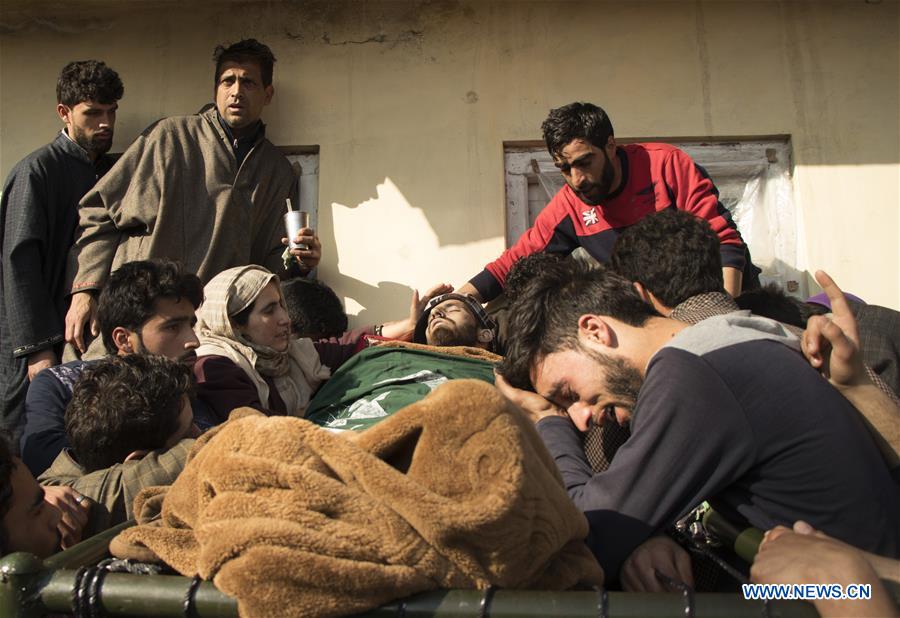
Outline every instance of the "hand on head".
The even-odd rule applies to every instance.
[[[411,301],[409,319],[414,327],[424,311],[428,303],[434,298],[440,295],[448,293],[453,291],[453,287],[445,283],[438,283],[427,290],[424,294],[420,296],[418,290],[413,290]]]

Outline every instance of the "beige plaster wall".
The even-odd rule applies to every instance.
[[[211,50],[218,43],[255,35],[276,52],[276,97],[264,117],[276,145],[320,145],[319,232],[326,246],[320,276],[344,295],[358,322],[385,319],[405,313],[411,289],[442,281],[460,285],[504,248],[503,141],[539,139],[539,126],[549,108],[575,100],[590,100],[606,107],[620,136],[741,136],[791,134],[796,165],[794,179],[803,233],[800,268],[827,268],[844,287],[874,302],[900,308],[900,136],[897,1],[719,2],[662,1],[526,2],[455,1],[385,2],[70,2],[65,4],[5,0],[0,28],[0,172],[4,177],[18,159],[51,139],[59,124],[53,112],[55,76],[66,61],[97,56],[118,70],[125,83],[115,146],[120,151],[145,126],[160,116],[192,113],[212,98]]]

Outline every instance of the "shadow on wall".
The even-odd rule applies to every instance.
[[[332,203],[329,211],[319,211],[320,222],[330,215],[333,238],[322,238],[323,246],[333,247],[337,254],[333,269],[321,278],[339,294],[345,296],[345,307],[355,325],[399,319],[408,315],[413,285],[422,293],[436,283],[443,282],[459,285],[475,274],[471,266],[471,253],[490,255],[496,240],[479,240],[463,244],[443,244],[422,209],[414,207],[389,177],[376,186],[375,196],[354,206]]]
[[[357,279],[338,274],[332,287],[341,289],[341,294],[345,296],[345,309],[356,327],[379,324],[395,320],[401,320],[407,316],[413,288],[407,285],[391,281],[382,281],[374,285],[370,285]],[[381,309],[387,305],[391,305],[387,310]],[[367,307],[375,307],[378,309],[371,309]]]

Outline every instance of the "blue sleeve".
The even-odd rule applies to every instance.
[[[730,267],[739,270],[743,270],[746,264],[747,258],[745,247],[741,245],[725,244],[720,244],[720,254],[723,267]]]
[[[36,375],[28,389],[25,407],[25,426],[20,442],[22,460],[36,478],[49,467],[63,448],[69,445],[65,429],[65,409],[72,396],[71,389],[66,386],[49,370],[45,370]]]
[[[503,292],[503,286],[489,270],[485,269],[469,280],[478,292],[481,298],[486,302],[495,298]]]

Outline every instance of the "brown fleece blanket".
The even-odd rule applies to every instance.
[[[588,530],[587,521],[569,499],[553,462],[531,423],[508,405],[495,389],[481,381],[461,380],[442,385],[426,398],[352,438],[329,432],[297,417],[267,417],[239,410],[211,437],[199,443],[180,478],[166,491],[153,487],[137,497],[134,510],[144,521],[162,505],[162,518],[122,532],[110,546],[115,556],[143,559],[156,556],[185,575],[198,574],[238,601],[241,616],[327,616],[366,611],[393,599],[436,588],[484,588],[492,584],[505,588],[566,589],[579,583],[600,584],[604,578],[598,564],[582,541]]]

